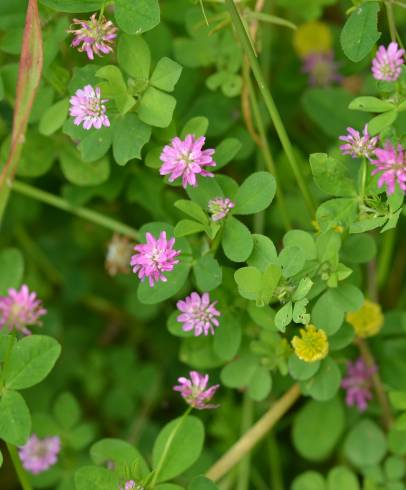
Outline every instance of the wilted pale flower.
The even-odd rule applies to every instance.
[[[92,125],[95,129],[99,129],[103,126],[110,127],[110,122],[106,114],[106,106],[103,104],[109,100],[107,99],[101,99],[101,92],[99,87],[94,88],[90,85],[86,85],[85,87],[76,91],[74,96],[70,97],[70,115],[74,117],[74,124],[79,125],[83,123],[83,128],[87,130],[91,129]]]
[[[119,490],[144,490],[144,487],[138,484],[133,480],[128,480],[122,488],[121,486]]]
[[[133,246],[128,237],[117,235],[119,234],[114,234],[111,240],[108,245],[105,264],[107,270],[109,274],[113,276],[119,273],[129,273],[129,265],[131,258]]]
[[[177,317],[177,321],[183,324],[183,330],[186,331],[194,330],[195,335],[198,336],[202,334],[207,335],[210,333],[214,336],[214,327],[219,327],[219,322],[216,317],[220,317],[220,312],[215,307],[217,301],[210,303],[210,298],[209,293],[203,293],[201,297],[197,292],[192,292],[191,295],[177,302],[177,307],[181,314]]]
[[[348,135],[339,136],[339,140],[346,142],[346,144],[340,146],[341,152],[346,155],[350,155],[354,158],[361,157],[371,158],[378,142],[379,137],[371,137],[368,133],[368,128],[366,124],[363,130],[363,134],[360,136],[360,132],[350,127],[347,128]]]
[[[321,329],[317,329],[314,325],[310,324],[300,330],[301,337],[295,336],[292,340],[292,345],[297,356],[300,359],[306,362],[314,362],[322,359],[327,356],[329,349],[328,339],[326,333]]]
[[[211,199],[208,203],[208,207],[209,211],[212,215],[212,221],[218,221],[224,218],[235,205],[229,198],[218,197],[218,198]]]
[[[341,383],[341,387],[346,390],[346,402],[348,406],[356,406],[361,413],[366,410],[368,405],[368,401],[372,399],[371,389],[372,385],[371,377],[377,370],[376,366],[368,367],[361,357],[354,362],[355,363],[349,362],[347,366],[347,372]]]
[[[366,299],[360,309],[346,314],[346,321],[351,324],[354,329],[357,336],[363,338],[375,335],[379,332],[383,324],[384,319],[380,305]]]
[[[380,188],[386,184],[388,194],[393,194],[395,190],[396,181],[397,182],[401,190],[405,192],[406,190],[406,156],[403,147],[399,144],[396,149],[388,140],[385,144],[384,149],[378,148],[375,150],[376,160],[371,160],[371,162],[376,168],[372,171],[372,175],[382,173],[379,178],[378,185]]]
[[[79,46],[78,51],[85,52],[90,60],[94,60],[94,54],[101,56],[112,52],[112,45],[113,41],[117,36],[117,29],[111,21],[102,16],[98,18],[96,14],[94,14],[87,20],[73,19],[73,24],[77,24],[78,27],[75,26],[66,32],[74,34],[74,35],[71,45],[75,48]]]
[[[215,149],[209,149],[201,150],[205,142],[205,137],[196,138],[194,135],[188,134],[183,142],[179,137],[172,138],[171,145],[166,145],[161,153],[160,158],[163,163],[160,169],[160,175],[169,175],[169,182],[173,182],[176,179],[182,176],[182,184],[185,189],[189,185],[193,186],[197,185],[196,175],[200,174],[201,176],[210,177],[214,177],[213,173],[207,171],[202,167],[213,167],[217,164],[212,159]]]
[[[375,80],[396,81],[401,74],[402,66],[404,63],[404,50],[399,48],[398,44],[392,41],[386,49],[385,46],[381,45],[378,50],[375,57],[372,62],[372,66],[371,70]]]
[[[208,404],[220,386],[218,384],[207,388],[209,377],[208,375],[204,375],[196,371],[190,371],[190,379],[183,377],[178,378],[179,385],[173,387],[174,390],[180,392],[181,395],[190,406],[199,410],[217,408],[218,405]]]
[[[312,52],[303,59],[303,72],[309,74],[309,84],[312,86],[318,86],[323,87],[330,86],[333,82],[340,81],[341,77],[338,72],[338,65],[334,60],[334,56],[333,52],[324,53],[322,52]]]
[[[0,329],[7,327],[10,331],[14,329],[21,332],[26,335],[30,335],[32,333],[26,327],[30,325],[41,325],[39,318],[48,312],[42,307],[42,302],[37,297],[36,292],[30,292],[27,285],[23,284],[19,291],[12,288],[8,290],[8,295],[6,296],[0,297]]]
[[[131,257],[131,265],[133,268],[133,272],[138,274],[139,279],[144,280],[147,276],[150,286],[154,286],[154,283],[160,281],[166,282],[167,278],[162,273],[172,271],[174,267],[180,261],[175,259],[182,251],[172,249],[176,238],[167,239],[165,231],[162,231],[157,239],[150,233],[146,233],[146,237],[147,243],[137,245],[133,248],[137,253]]]
[[[40,439],[34,433],[25,445],[19,448],[19,456],[23,466],[26,470],[33,474],[37,474],[45,471],[55,464],[56,464],[61,447],[60,438],[57,436]]]

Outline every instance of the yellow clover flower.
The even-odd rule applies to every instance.
[[[351,324],[354,329],[357,336],[363,338],[364,338],[376,335],[382,327],[384,319],[380,305],[369,300],[365,300],[361,308],[355,311],[347,313],[346,317],[346,321]]]
[[[293,41],[294,48],[298,55],[303,58],[313,53],[327,53],[331,51],[332,47],[332,36],[331,31],[328,25],[322,22],[316,21],[302,24],[295,31]]]
[[[306,362],[314,362],[322,359],[327,356],[329,349],[328,339],[326,333],[321,329],[317,329],[314,325],[310,324],[300,330],[301,337],[295,336],[292,341],[292,345],[298,358]]]

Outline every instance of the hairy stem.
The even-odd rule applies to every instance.
[[[30,185],[15,180],[12,185],[12,189],[16,192],[50,205],[92,222],[101,226],[134,239],[139,240],[140,236],[137,230],[114,219],[92,210],[82,207],[76,207],[71,205],[67,200],[36,188]]]
[[[16,473],[21,486],[22,490],[32,490],[31,484],[25,471],[22,466],[21,462],[17,453],[17,450],[15,446],[8,443],[6,443],[8,451]]]
[[[270,92],[266,85],[265,80],[258,62],[247,31],[243,23],[233,0],[225,0],[226,5],[231,17],[231,20],[242,45],[248,57],[251,68],[266,106],[284,151],[287,157],[292,170],[309,211],[313,215],[315,210],[315,206],[311,195],[308,189],[303,175],[301,169],[296,160],[291,143],[277,108]]]
[[[277,401],[273,405],[264,416],[260,419],[232,446],[228,452],[224,455],[210,468],[206,474],[207,478],[217,481],[238,463],[239,463],[244,456],[252,450],[255,445],[256,445],[296,402],[300,395],[300,390],[299,385],[295,384]]]
[[[372,376],[372,380],[377,399],[381,407],[382,413],[382,423],[386,430],[389,430],[393,422],[393,416],[389,402],[384,389],[382,381],[377,371]],[[373,367],[377,365],[367,343],[364,339],[357,339],[356,343],[360,351],[362,357],[364,361],[368,367]]]

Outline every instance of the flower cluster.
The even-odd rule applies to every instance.
[[[208,207],[209,211],[212,215],[211,217],[212,221],[217,221],[221,220],[227,216],[231,209],[235,207],[235,204],[228,198],[219,197],[212,199],[208,202]]]
[[[369,367],[362,358],[358,358],[355,362],[349,362],[347,366],[347,372],[341,383],[341,387],[346,390],[346,402],[348,406],[356,406],[361,413],[366,410],[368,405],[368,401],[372,399],[371,386],[372,388],[372,382],[371,378],[377,370],[376,366]]]
[[[21,332],[25,335],[30,335],[31,333],[26,326],[35,325],[41,325],[40,318],[48,312],[42,307],[42,302],[37,297],[36,292],[30,292],[28,286],[25,284],[18,290],[12,288],[8,290],[8,295],[6,296],[0,297],[0,329],[6,327],[11,331],[14,329]]]
[[[219,322],[217,318],[220,316],[220,312],[215,308],[217,301],[210,303],[210,298],[209,293],[205,293],[201,296],[196,292],[192,292],[191,295],[177,302],[177,307],[181,314],[177,317],[177,321],[183,324],[183,330],[186,331],[194,330],[195,335],[198,336],[202,334],[207,335],[210,333],[214,336],[214,328],[219,326]]]
[[[149,232],[146,233],[146,243],[137,245],[133,248],[137,253],[132,256],[130,263],[133,268],[133,272],[138,274],[139,279],[143,280],[147,277],[151,288],[156,282],[161,281],[166,282],[167,278],[162,273],[172,271],[175,265],[180,262],[176,258],[181,252],[173,248],[175,242],[175,238],[167,239],[166,232],[162,231],[157,239]]]
[[[25,445],[19,448],[19,456],[23,466],[26,470],[33,474],[38,474],[47,470],[52,466],[56,464],[61,447],[61,442],[59,436],[47,437],[40,439],[33,433]]]
[[[124,487],[120,487],[120,489],[118,490],[144,490],[144,487],[138,484],[133,480],[129,480],[125,482]]]
[[[348,134],[339,137],[340,140],[346,143],[342,145],[340,147],[341,152],[346,155],[350,155],[354,158],[364,157],[370,159],[373,155],[375,150],[378,143],[378,137],[370,137],[367,126],[366,124],[363,130],[363,134],[361,136],[360,132],[350,127],[347,128]]]
[[[310,324],[300,330],[301,337],[295,336],[292,340],[292,345],[297,356],[300,359],[306,362],[314,362],[322,359],[327,356],[329,349],[328,339],[326,333],[321,329],[317,329],[314,325]]]
[[[97,18],[97,14],[93,14],[88,20],[73,19],[73,24],[78,26],[70,29],[68,32],[74,35],[72,42],[72,47],[78,48],[78,51],[85,52],[90,60],[94,60],[94,54],[101,56],[108,54],[113,51],[112,44],[117,35],[117,29],[112,22],[108,20],[103,16]]]
[[[398,44],[392,41],[386,49],[385,46],[380,46],[372,63],[371,71],[375,79],[386,81],[395,81],[399,78],[404,62],[404,50],[399,48]]]
[[[368,300],[365,300],[361,308],[355,311],[347,313],[346,320],[354,329],[357,336],[361,338],[364,338],[376,335],[380,330],[383,324],[384,319],[380,305]]]
[[[303,61],[303,72],[309,75],[309,84],[312,86],[317,86],[324,87],[329,86],[333,83],[341,80],[341,77],[338,72],[338,65],[334,60],[334,56],[333,52],[312,52],[305,57]]]
[[[103,126],[108,127],[110,126],[110,122],[106,114],[106,108],[105,103],[109,99],[101,99],[101,92],[99,87],[94,88],[90,85],[86,85],[86,86],[76,91],[74,96],[70,97],[70,114],[74,119],[74,124],[77,125],[83,124],[83,128],[87,130],[92,128],[99,129]]]
[[[207,149],[203,150],[202,148],[205,143],[205,137],[201,137],[197,138],[189,133],[183,141],[178,137],[173,138],[170,145],[166,145],[163,149],[160,158],[163,163],[160,169],[160,175],[169,175],[169,182],[174,182],[177,178],[182,177],[182,184],[185,189],[188,185],[196,187],[197,183],[196,175],[200,175],[206,177],[214,177],[214,174],[206,170],[204,167],[213,167],[217,164],[212,159],[215,149]]]
[[[190,379],[183,377],[178,378],[179,385],[173,387],[174,390],[180,392],[181,395],[190,406],[199,410],[217,408],[217,405],[213,405],[209,403],[218,389],[219,385],[214,385],[208,388],[209,375],[204,375],[196,371],[190,371]]]
[[[371,164],[375,166],[372,172],[372,175],[381,173],[378,182],[378,187],[382,187],[386,185],[388,194],[394,194],[396,182],[402,191],[406,192],[406,154],[401,144],[395,147],[388,140],[385,144],[383,149],[379,148],[375,150],[375,155],[377,159],[371,161]]]

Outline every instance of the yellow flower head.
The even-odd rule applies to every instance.
[[[332,37],[330,29],[328,25],[322,22],[315,21],[306,23],[298,27],[294,34],[293,42],[295,50],[299,56],[303,58],[312,53],[326,53],[331,51],[332,43]]]
[[[314,325],[310,324],[300,330],[301,337],[295,336],[292,341],[292,345],[298,358],[306,362],[314,362],[322,359],[327,356],[329,349],[328,341],[326,333],[322,330],[316,328]]]
[[[361,308],[355,311],[347,313],[346,317],[346,321],[351,324],[354,329],[357,336],[363,338],[375,335],[379,332],[383,324],[384,319],[380,305],[369,300],[365,300]]]

